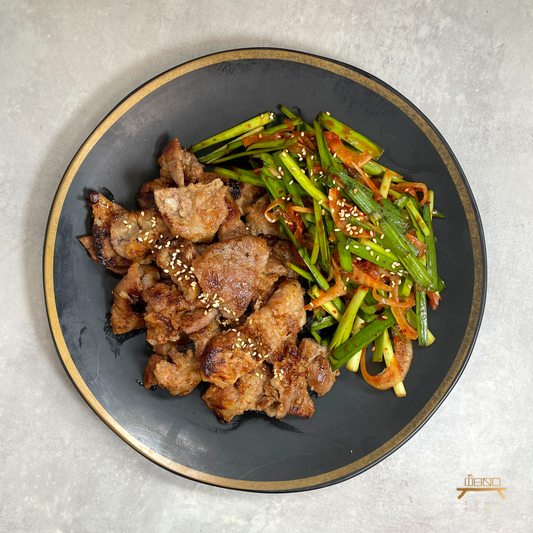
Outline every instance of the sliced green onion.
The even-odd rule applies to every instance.
[[[272,112],[266,112],[251,119],[222,132],[196,144],[191,147],[190,152],[194,153],[200,150],[208,147],[219,142],[223,142],[246,133],[247,133],[259,127],[272,122],[276,119],[276,115]]]

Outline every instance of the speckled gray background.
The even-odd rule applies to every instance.
[[[530,404],[533,370],[530,339],[532,307],[530,202],[533,197],[533,9],[530,1],[306,1],[168,1],[84,2],[3,0],[0,4],[0,219],[2,299],[0,329],[0,532],[234,531],[239,532],[322,531],[529,532],[533,513],[533,427]],[[240,493],[198,484],[164,471],[136,453],[101,422],[74,389],[59,363],[49,332],[43,301],[41,262],[44,233],[49,209],[61,176],[78,147],[111,108],[144,81],[177,64],[213,52],[247,46],[272,46],[301,50],[344,61],[373,73],[403,93],[429,117],[449,142],[470,181],[484,224],[489,261],[488,300],[484,322],[470,363],[451,395],[418,435],[382,463],[355,479],[310,493],[274,495]],[[477,498],[458,500],[456,489],[467,475],[501,478],[507,488],[505,501],[486,493]]]

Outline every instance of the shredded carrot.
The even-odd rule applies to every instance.
[[[338,297],[343,296],[348,292],[339,272],[335,272],[335,284],[326,291],[320,290],[320,294],[319,297],[313,300],[307,305],[305,307],[306,310],[311,310],[315,308],[323,305]]]
[[[394,304],[395,305],[391,305],[391,310],[399,326],[406,337],[413,340],[418,337],[418,331],[410,325],[405,317],[406,309],[399,306],[399,292],[400,280],[399,276],[393,275],[395,276],[391,276],[391,298]]]
[[[291,210],[298,213],[306,213],[313,214],[314,212],[314,210],[310,208],[293,205],[293,206],[290,207],[290,211]]]
[[[391,388],[403,381],[409,370],[411,364],[413,352],[411,340],[403,341],[403,339],[393,331],[393,337],[395,348],[395,353],[390,365],[377,375],[373,376],[367,373],[365,356],[366,354],[366,347],[362,353],[360,363],[362,375],[366,382],[375,388],[381,390],[386,390]]]
[[[429,199],[428,188],[424,183],[416,182],[403,182],[391,184],[390,188],[396,191],[400,192],[404,192],[411,188],[418,190],[423,192],[423,199],[419,202],[422,207]]]
[[[378,281],[358,267],[355,261],[352,261],[353,267],[353,273],[346,273],[346,275],[350,281],[353,281],[361,285],[367,286],[379,290],[390,292],[392,290],[389,286]]]
[[[280,198],[277,199],[273,201],[272,201],[266,209],[264,213],[265,218],[271,223],[275,223],[278,219],[275,217],[271,217],[269,212],[275,208],[276,207],[284,203],[284,202],[285,201]]]
[[[401,309],[407,309],[411,308],[415,305],[415,301],[412,297],[403,302],[399,302],[389,299],[381,297],[377,292],[378,291],[373,287],[373,295],[376,300],[378,300],[378,303],[385,306],[395,307]]]

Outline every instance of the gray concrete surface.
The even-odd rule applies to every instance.
[[[533,385],[533,359],[530,346],[533,285],[529,268],[532,257],[531,213],[533,154],[533,14],[531,1],[422,0],[386,1],[167,1],[88,2],[3,0],[0,5],[0,238],[2,244],[0,346],[0,532],[188,531],[261,532],[294,531],[525,532],[533,530],[530,520],[533,513],[531,389]],[[470,364],[449,398],[419,434],[389,458],[361,476],[336,486],[308,493],[285,495],[246,494],[198,484],[164,471],[133,451],[104,425],[78,395],[60,365],[48,330],[41,280],[42,245],[48,213],[58,183],[73,154],[100,120],[120,99],[144,81],[177,64],[211,52],[247,46],[275,46],[311,52],[350,63],[375,74],[411,99],[439,128],[455,152],[468,177],[483,219],[489,258],[488,301],[483,325]],[[500,477],[508,492],[497,510],[496,498],[479,497],[478,513],[471,496],[458,501],[456,488],[467,475]]]

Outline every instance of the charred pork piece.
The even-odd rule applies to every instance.
[[[252,371],[266,358],[272,361],[276,361],[282,359],[287,344],[293,343],[296,335],[305,324],[306,318],[304,307],[303,290],[297,281],[287,281],[282,284],[266,304],[258,311],[251,315],[243,326],[223,332],[213,339],[205,351],[202,364],[202,375],[205,380],[215,384],[222,388],[233,385],[239,377]]]
[[[194,345],[195,353],[199,360],[202,360],[204,351],[212,339],[218,335],[221,331],[220,325],[217,320],[212,320],[207,326],[200,330],[189,334],[189,338],[193,341]]]
[[[184,334],[191,334],[204,328],[219,314],[215,308],[208,309],[205,301],[197,299],[193,302],[188,302],[178,287],[169,280],[158,283],[144,291],[144,295],[147,301],[146,311],[144,317],[147,330],[147,340],[150,344],[155,345],[171,342],[177,342],[184,337]]]
[[[241,213],[235,202],[229,193],[227,191],[225,199],[228,212],[228,216],[221,225],[218,231],[218,240],[221,242],[236,238],[250,235],[250,231],[241,219]]]
[[[194,272],[204,293],[210,296],[216,295],[216,304],[225,318],[238,318],[245,312],[257,288],[258,282],[268,259],[269,249],[265,240],[257,237],[242,237],[211,245],[201,256],[193,261]]]
[[[246,217],[246,223],[249,228],[252,235],[257,236],[265,235],[266,236],[270,235],[279,238],[283,238],[278,227],[277,223],[271,223],[266,219],[264,214],[270,203],[269,195],[264,195],[252,205],[249,212]]]
[[[173,139],[166,145],[161,156],[158,161],[160,168],[160,178],[170,178],[180,187],[184,187],[192,183],[196,183],[203,174],[203,165],[201,165],[193,154],[183,149],[178,139]]]
[[[114,250],[123,257],[132,261],[144,263],[148,263],[152,261],[152,255],[150,252],[157,246],[160,241],[171,237],[170,231],[158,212],[150,210],[143,210],[141,211],[125,212],[113,216],[111,224],[111,242]]]
[[[91,235],[87,235],[77,238],[87,251],[90,257],[95,261],[101,264],[100,260],[97,256],[94,246],[94,237]],[[124,275],[127,273],[129,266],[118,267],[114,267],[110,266],[108,269],[117,274]]]
[[[232,386],[224,388],[213,385],[209,388],[203,396],[203,400],[215,415],[220,422],[229,423],[234,416],[239,415],[248,410],[263,410],[275,400],[265,396],[264,386],[269,383],[273,375],[271,367],[264,362],[252,372],[244,375]]]
[[[287,262],[289,262],[295,265],[299,265],[299,262],[295,255],[293,245],[289,241],[283,240],[276,240],[273,244],[271,248],[271,259],[277,258],[285,267]],[[290,268],[286,267],[287,274],[282,274],[289,278],[296,279],[298,278],[298,274]]]
[[[231,180],[230,192],[234,200],[242,215],[246,215],[250,210],[252,205],[264,195],[266,189],[250,184]]]
[[[329,349],[320,345],[312,339],[306,338],[301,341],[299,347],[306,370],[308,387],[320,396],[325,395],[332,387],[335,382],[336,377],[340,374],[339,370],[332,372],[329,360]]]
[[[92,207],[93,217],[93,221],[92,232],[94,240],[94,251],[99,262],[104,266],[115,271],[131,265],[131,261],[119,255],[113,248],[111,240],[111,226],[114,215],[119,215],[127,213],[121,206],[107,199],[104,195],[94,192],[90,192],[90,203]]]
[[[252,299],[252,309],[255,311],[259,310],[269,299],[275,291],[284,277],[292,278],[292,270],[285,266],[276,256],[271,247],[269,256],[263,272],[258,283],[257,289]]]
[[[276,418],[283,418],[287,413],[302,417],[309,418],[313,415],[315,408],[307,390],[307,386],[306,373],[302,356],[295,344],[288,344],[285,353],[282,359],[274,361],[273,368],[274,376],[265,390],[266,394],[277,399],[274,405]]]
[[[228,217],[228,211],[225,200],[226,188],[221,180],[217,179],[207,185],[201,184],[192,184],[185,187],[162,189],[154,191],[155,201],[164,219],[174,236],[180,236],[193,242],[211,242],[223,221]]]
[[[145,327],[144,314],[146,304],[143,298],[143,285],[142,281],[145,276],[149,279],[158,279],[159,275],[156,267],[146,266],[142,266],[136,263],[129,268],[126,275],[117,285],[113,291],[114,301],[111,310],[111,317],[110,321],[112,328],[114,334],[123,334],[133,330]]]
[[[155,353],[151,356],[145,370],[143,382],[145,388],[149,388],[156,385],[168,390],[173,395],[184,396],[188,394],[201,382],[200,363],[190,349],[183,353],[175,349],[168,355],[162,355]]]
[[[169,177],[165,178],[160,177],[148,183],[144,183],[135,198],[141,209],[149,210],[158,213],[160,212],[155,202],[154,191],[160,189],[164,189],[173,187],[177,187],[176,183]]]
[[[153,253],[156,263],[172,280],[180,289],[188,302],[194,301],[200,295],[200,287],[197,279],[194,273],[194,268],[191,269],[193,260],[199,255],[194,244],[183,239],[177,238],[160,245]]]

